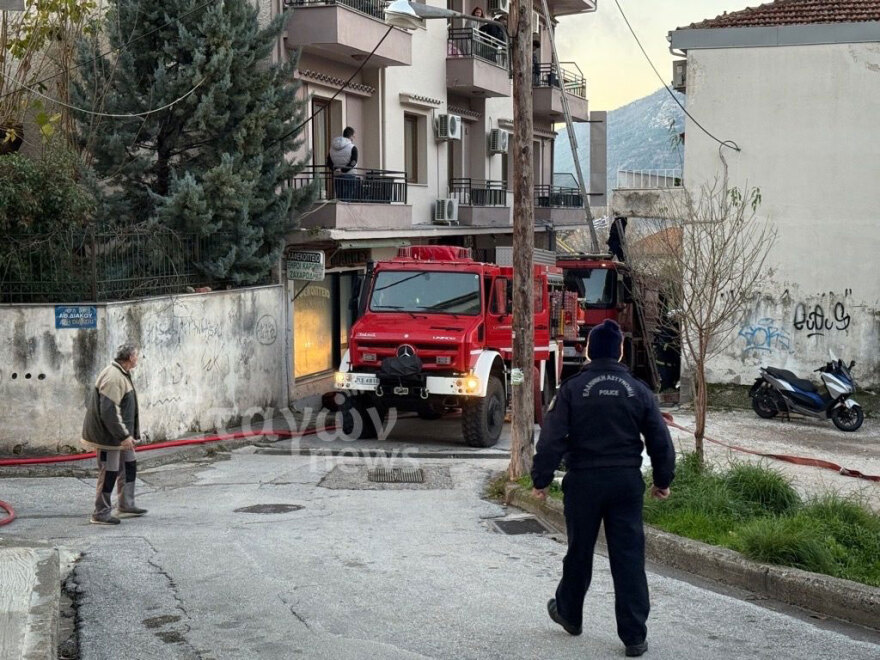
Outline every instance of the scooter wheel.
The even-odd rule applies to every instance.
[[[752,407],[758,416],[767,419],[777,416],[779,411],[776,402],[770,393],[765,388],[756,393],[752,398]]]
[[[852,432],[857,430],[863,424],[864,414],[862,408],[857,405],[850,408],[844,406],[840,406],[834,409],[831,416],[833,422],[838,429],[847,432]]]

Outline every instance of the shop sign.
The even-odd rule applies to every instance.
[[[287,259],[287,276],[288,280],[322,281],[325,276],[325,255],[323,251],[295,251],[290,253]]]

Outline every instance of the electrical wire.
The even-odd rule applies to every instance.
[[[114,118],[137,118],[156,113],[171,107],[183,100],[195,92],[207,79],[204,78],[185,94],[171,102],[158,108],[139,113],[127,114],[117,114],[97,112],[88,110],[71,105],[55,99],[25,85],[19,83],[20,87],[66,108],[86,114],[99,117]]]
[[[190,15],[216,2],[218,0],[207,0],[207,1],[175,17],[175,19],[167,22],[140,35],[129,40],[118,47],[112,48],[90,59],[60,71],[57,73],[32,83],[38,86],[46,82],[68,73],[73,70],[87,65],[115,52],[120,52],[128,47],[135,42],[157,32]],[[14,90],[0,95],[0,100],[12,94],[16,94],[18,90]]]
[[[275,141],[267,145],[264,149],[275,145],[285,140],[295,134],[315,117],[319,114],[341,93],[342,93],[375,53],[390,33],[394,28],[394,26],[389,26],[386,32],[373,49],[366,57],[352,74],[334,94],[311,115],[290,131],[280,137]]]
[[[695,118],[690,114],[682,103],[678,99],[660,74],[649,56],[642,45],[638,37],[626,16],[618,0],[614,1],[631,34],[654,72],[672,98],[685,114],[688,117],[692,120],[697,127],[701,129],[704,133],[717,142],[723,147],[728,147],[738,152],[742,150],[733,140],[720,140],[711,133]]]

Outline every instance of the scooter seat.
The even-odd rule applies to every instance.
[[[787,370],[770,367],[766,367],[766,371],[772,376],[786,381],[804,391],[809,392],[819,392],[815,384],[808,380],[799,378],[793,373]]]

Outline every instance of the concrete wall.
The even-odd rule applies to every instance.
[[[54,305],[21,305],[0,307],[0,443],[0,454],[63,452],[78,448],[86,398],[99,371],[112,360],[116,346],[130,340],[142,346],[140,363],[133,374],[139,397],[142,437],[155,441],[174,438],[189,432],[210,430],[234,422],[253,407],[286,406],[283,289],[280,285],[247,289],[156,298],[135,302],[97,305],[97,329],[56,329]]]
[[[743,151],[725,150],[732,184],[758,186],[763,200],[758,212],[778,229],[778,239],[770,254],[768,273],[761,286],[761,292],[725,354],[712,362],[711,379],[716,382],[747,381],[756,374],[758,363],[785,367],[805,376],[826,361],[829,347],[842,358],[856,360],[855,377],[864,385],[880,383],[880,280],[876,267],[880,246],[880,225],[877,220],[880,197],[880,124],[871,108],[880,107],[880,43],[695,50],[688,51],[687,109],[722,140],[734,140]],[[697,188],[722,170],[717,145],[688,119],[686,126],[685,185]]]

